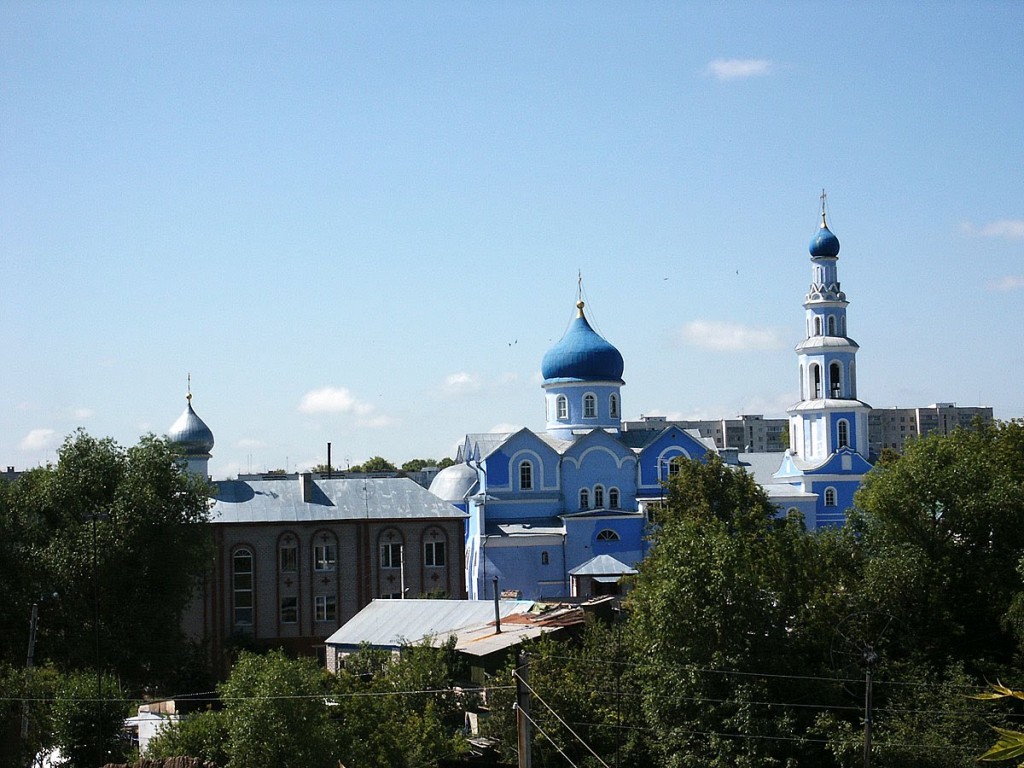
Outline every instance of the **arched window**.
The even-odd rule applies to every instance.
[[[596,418],[596,397],[592,394],[588,394],[584,396],[583,403],[583,411],[584,418]]]
[[[446,535],[439,527],[432,527],[425,532],[423,539],[423,566],[430,567],[438,568],[446,566]]]
[[[568,420],[568,402],[566,396],[562,395],[558,395],[556,402],[557,418],[559,420]]]
[[[278,546],[279,557],[278,560],[278,567],[279,573],[293,573],[298,571],[299,555],[299,550],[297,538],[292,532],[286,532],[279,537]]]
[[[814,319],[814,335],[819,337],[822,333],[822,328],[821,319],[818,315]]]
[[[840,318],[840,335],[844,337],[846,336],[846,319],[845,315]]]
[[[848,390],[850,398],[856,398],[857,396],[855,368],[855,362],[851,361],[849,364],[849,380]]]
[[[580,509],[589,509],[589,490],[586,488],[582,488],[579,493],[579,505]]]
[[[663,460],[659,460],[659,474],[662,480],[670,479],[679,474],[681,466],[681,461],[683,457],[677,456],[671,459]],[[664,475],[660,474],[664,471]]]
[[[397,529],[391,528],[382,532],[379,538],[380,546],[380,567],[383,569],[399,569],[403,567],[404,563],[404,547],[401,533]]]
[[[594,486],[594,507],[601,510],[604,506],[604,487],[600,484]]]
[[[519,489],[525,491],[533,489],[533,471],[532,462],[528,461],[522,461],[519,465]]]
[[[830,393],[830,397],[834,399],[838,399],[842,397],[841,366],[838,362],[834,362],[829,365]]]
[[[810,368],[813,395],[813,399],[822,399],[822,391],[821,370],[819,364],[812,364]]]
[[[611,529],[603,529],[596,535],[596,540],[605,542],[618,541],[620,540],[619,534],[615,531]]]
[[[549,565],[549,553],[546,551],[541,551],[541,565]]]
[[[830,315],[827,322],[828,332],[828,336],[835,336],[836,328],[836,324],[835,317]]]
[[[338,556],[337,543],[333,533],[323,531],[316,536],[313,548],[313,563],[315,572],[332,572],[336,570]]]
[[[840,419],[837,423],[837,448],[849,447],[849,425],[848,421],[844,419]]]
[[[233,618],[235,626],[252,626],[254,609],[254,564],[252,552],[246,548],[240,548],[234,552],[232,559],[232,578]]]
[[[827,507],[833,507],[837,506],[837,500],[836,489],[832,487],[827,487],[824,492],[824,505]]]
[[[609,397],[609,414],[611,418],[618,418],[619,414],[618,403],[618,396],[615,394],[611,394]]]
[[[620,496],[619,489],[614,487],[609,490],[608,494],[609,500],[609,507],[613,509],[618,509],[620,505]]]
[[[801,401],[805,399],[805,393],[806,389],[805,382],[805,370],[802,364],[799,366],[800,388],[800,399]]]

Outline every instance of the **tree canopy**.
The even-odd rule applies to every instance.
[[[148,435],[130,448],[77,431],[64,441],[56,464],[28,471],[12,484],[0,484],[0,522],[5,532],[0,548],[0,616],[8,630],[2,633],[1,658],[17,664],[24,660],[31,603],[40,603],[36,655],[39,662],[49,661],[63,669],[94,668],[97,664],[134,686],[157,686],[189,683],[191,650],[181,633],[181,620],[196,581],[208,565],[210,534],[208,527],[209,489],[205,481],[185,471],[178,455],[166,441]]]

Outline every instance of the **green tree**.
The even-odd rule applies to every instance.
[[[829,555],[804,528],[800,519],[780,518],[762,488],[746,473],[712,458],[706,463],[684,461],[668,489],[668,500],[649,555],[642,565],[629,601],[631,634],[644,713],[650,725],[657,764],[668,766],[781,766],[809,760],[814,750],[804,740],[814,712],[789,703],[812,700],[828,705],[835,693],[808,676],[820,668],[824,641],[818,611],[832,609],[819,597],[836,591],[827,586]],[[820,601],[817,612],[808,608]]]
[[[221,766],[226,765],[230,759],[226,749],[228,734],[226,719],[223,712],[210,710],[189,714],[176,722],[167,724],[149,744],[148,750],[143,757],[154,760],[185,756],[205,760]]]
[[[1024,422],[1009,422],[911,440],[902,456],[877,465],[856,495],[851,524],[864,551],[866,565],[863,592],[867,602],[899,619],[909,652],[941,669],[949,659],[965,661],[968,673],[1000,676],[1016,650],[1012,604],[1024,587],[1018,568],[1024,547]]]
[[[71,768],[84,768],[122,762],[126,758],[127,745],[120,737],[124,722],[129,710],[128,702],[116,679],[106,676],[99,680],[93,671],[70,673],[62,679],[53,706],[53,740],[62,755],[62,765]]]
[[[0,581],[13,587],[0,592],[0,613],[25,630],[13,634],[4,650],[7,660],[18,663],[27,644],[29,605],[43,595],[49,596],[40,617],[36,656],[41,661],[49,660],[65,669],[85,669],[98,663],[133,685],[182,684],[188,659],[194,659],[180,631],[181,619],[197,579],[208,565],[210,538],[208,527],[209,489],[205,481],[185,472],[178,456],[166,441],[147,435],[135,446],[126,449],[109,439],[96,439],[79,430],[65,440],[55,465],[29,471],[0,491],[0,519],[5,527],[6,543],[0,547]]]
[[[333,755],[333,732],[325,699],[330,683],[326,672],[311,659],[290,659],[278,650],[264,655],[243,653],[233,667],[229,679],[218,688],[225,708],[223,714],[227,735],[228,768],[263,765],[284,768],[311,768],[337,765]]]
[[[373,456],[361,465],[354,465],[348,470],[355,473],[378,473],[397,472],[397,468],[394,464],[380,456]]]
[[[0,664],[0,766],[28,766],[36,755],[48,752],[55,747],[53,727],[53,704],[60,682],[59,674],[51,667],[36,667],[32,669],[14,668]],[[27,732],[23,734],[23,723],[27,718]]]
[[[465,672],[454,649],[454,641],[449,641],[436,648],[427,643],[403,647],[398,659],[387,653],[366,649],[347,658],[335,681],[337,708],[339,758],[345,765],[358,765],[367,768],[400,768],[434,764],[439,758],[455,756],[465,751],[466,745],[461,733],[465,709],[469,701],[455,692],[455,684],[463,679]]]

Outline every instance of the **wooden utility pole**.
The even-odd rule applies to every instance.
[[[520,651],[518,657],[518,665],[514,673],[516,681],[516,691],[518,750],[518,768],[531,768],[532,764],[531,752],[532,732],[530,718],[530,700],[528,688],[528,657],[525,651]]]

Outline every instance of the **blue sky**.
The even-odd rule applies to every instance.
[[[196,409],[216,434],[212,474],[305,467],[323,460],[330,440],[336,465],[381,454],[395,461],[449,455],[462,434],[514,425],[543,427],[540,360],[571,320],[580,270],[590,318],[626,359],[623,413],[718,419],[751,412],[780,417],[797,397],[796,355],[810,270],[806,246],[817,227],[820,190],[827,188],[830,226],[842,242],[839,275],[849,299],[849,333],[859,344],[859,394],[874,407],[926,405],[936,401],[991,405],[1000,419],[1024,416],[1024,311],[1024,4],[1020,3],[254,3],[24,3],[0,4],[0,395],[0,464],[24,468],[54,459],[62,438],[79,426],[129,445],[148,430],[162,435],[182,410],[189,372]]]

